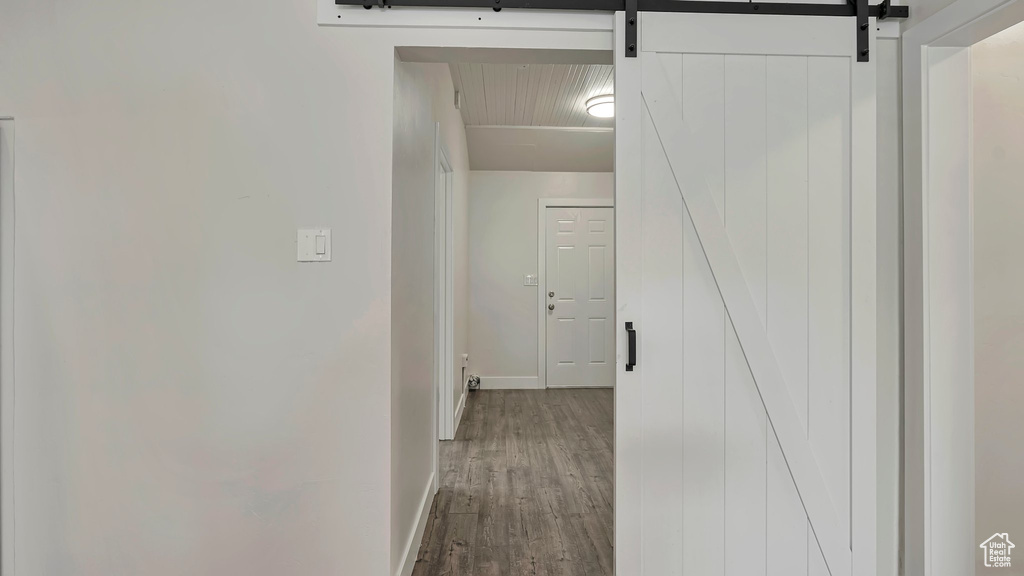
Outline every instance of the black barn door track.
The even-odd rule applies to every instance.
[[[891,0],[884,0],[879,4],[871,5],[868,0],[847,0],[847,4],[816,4],[761,2],[723,2],[700,0],[373,0],[335,0],[336,5],[362,6],[366,9],[401,7],[449,8],[490,8],[497,12],[507,9],[525,9],[536,10],[625,12],[628,25],[625,48],[627,57],[636,57],[638,53],[638,12],[714,13],[720,14],[785,15],[835,17],[850,17],[855,20],[857,39],[857,60],[864,63],[870,60],[869,31],[869,18],[874,17],[881,21],[891,18],[904,19],[909,18],[909,7],[891,5]]]

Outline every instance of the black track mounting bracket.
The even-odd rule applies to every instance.
[[[848,0],[848,3],[854,6],[856,12],[857,40],[857,58],[858,62],[868,62],[870,58],[870,32],[868,0]]]
[[[638,11],[638,0],[625,0],[625,14],[626,28],[625,32],[626,54],[626,58],[636,58],[639,52],[638,39],[639,18]]]

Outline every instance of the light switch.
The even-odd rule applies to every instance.
[[[331,261],[331,229],[305,229],[298,231],[297,238],[297,257],[299,262],[327,262]]]
[[[524,286],[538,286],[538,275],[528,274],[524,276]]]

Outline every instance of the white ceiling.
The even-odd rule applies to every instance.
[[[471,170],[490,170],[574,172],[609,172],[613,171],[614,119],[599,119],[588,116],[585,107],[586,100],[594,96],[614,93],[614,70],[611,51],[519,50],[472,48],[401,47],[397,51],[403,62],[442,63],[448,64],[454,87],[461,95],[461,112],[466,128]]]
[[[537,64],[473,63],[449,63],[454,86],[462,95],[461,113],[466,126],[534,126],[557,127],[613,127],[613,119],[600,119],[589,116],[584,103],[593,96],[613,93],[614,85],[613,66],[600,64]]]

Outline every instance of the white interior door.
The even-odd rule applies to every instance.
[[[620,276],[618,335],[625,340],[622,322],[633,322],[638,334],[638,364],[634,372],[618,371],[617,402],[617,568],[619,574],[726,576],[842,576],[875,574],[874,388],[875,384],[875,65],[856,61],[855,22],[850,18],[692,14],[642,14],[639,58],[617,57],[617,194]]]
[[[546,307],[546,381],[548,387],[612,387],[615,378],[614,275],[614,209],[601,207],[547,208],[546,215],[546,270],[545,277]]]

